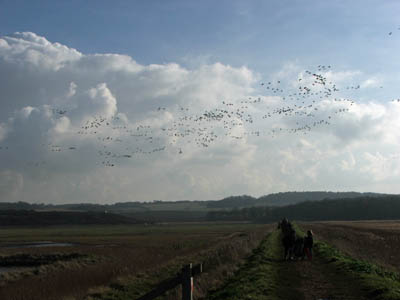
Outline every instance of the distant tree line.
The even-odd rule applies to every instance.
[[[400,196],[396,195],[389,196],[371,197],[367,196],[347,199],[328,199],[320,201],[308,201],[296,204],[279,207],[254,207],[228,210],[212,211],[207,213],[206,219],[210,221],[237,221],[270,222],[278,222],[283,216],[293,220],[310,221],[337,220],[375,220],[400,219]]]
[[[256,198],[247,195],[237,196],[231,196],[218,201],[207,201],[207,208],[239,208],[259,206],[283,206],[308,201],[318,201],[326,199],[336,199],[355,198],[364,196],[373,197],[383,197],[388,195],[386,194],[370,193],[348,192],[338,192],[316,191],[310,192],[284,192],[269,194]]]
[[[212,221],[240,221],[263,222],[275,222],[285,216],[291,219],[304,220],[350,220],[373,219],[395,219],[400,218],[400,208],[398,204],[399,195],[349,192],[287,192],[271,194],[257,198],[248,195],[232,196],[216,201],[164,201],[142,202],[121,202],[113,204],[80,203],[72,204],[32,204],[25,202],[0,202],[0,222],[5,219],[6,211],[32,211],[43,212],[47,211],[96,212],[101,216],[100,220],[93,220],[95,214],[91,215],[91,222],[100,223],[126,222],[128,220],[116,219],[112,220],[111,214],[121,215],[138,222],[167,222]],[[48,220],[56,215],[34,214],[30,212],[24,217],[39,221],[40,216]],[[12,222],[12,217],[7,218],[9,223],[24,223],[23,217],[24,213],[20,213]],[[84,222],[75,220],[71,215],[65,214],[61,217],[68,223]],[[109,215],[104,217],[104,212]]]
[[[316,201],[326,199],[332,199],[355,198],[365,196],[376,197],[388,195],[383,194],[367,193],[349,192],[336,192],[315,191],[311,192],[283,192],[266,195],[256,198],[248,195],[234,196],[227,197],[221,200],[191,201],[166,201],[156,200],[152,202],[119,202],[112,204],[81,203],[69,204],[41,204],[22,202],[0,202],[0,210],[64,210],[87,211],[112,211],[116,212],[129,211],[133,211],[164,210],[166,205],[170,204],[170,210],[182,210],[181,206],[184,202],[189,208],[191,204],[197,208],[200,206],[205,208],[203,210],[228,209],[261,206],[284,206],[306,201]]]

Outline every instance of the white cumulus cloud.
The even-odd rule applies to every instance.
[[[324,86],[312,86],[315,79],[295,64],[286,64],[271,85],[260,86],[260,76],[247,67],[234,67],[220,63],[207,64],[197,63],[191,70],[176,63],[142,65],[129,56],[117,54],[83,54],[77,50],[29,32],[0,37],[0,90],[0,176],[2,180],[0,191],[8,199],[42,202],[109,202],[135,200],[215,199],[234,194],[250,194],[256,196],[278,191],[316,189],[321,190],[360,189],[370,183],[379,184],[390,192],[399,192],[397,185],[390,184],[400,177],[398,153],[400,124],[397,117],[400,112],[399,103],[370,100],[357,102],[334,90],[328,93]],[[329,81],[355,89],[366,75],[354,70],[334,71],[325,69],[326,86],[332,86]],[[305,97],[304,85],[312,88]],[[366,81],[359,86],[368,86]]]

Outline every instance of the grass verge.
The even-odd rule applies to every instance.
[[[381,300],[396,300],[400,299],[400,274],[386,270],[381,267],[366,261],[355,259],[342,253],[335,248],[323,242],[317,242],[315,246],[316,252],[326,261],[334,265],[336,269],[350,276],[360,283],[361,287],[365,290],[370,299]]]
[[[291,269],[291,262],[286,262],[282,260],[283,252],[281,242],[281,232],[276,230],[271,233],[266,239],[262,241],[258,248],[254,250],[252,254],[247,261],[223,287],[210,293],[209,300],[222,300],[226,299],[233,300],[243,300],[248,299],[257,300],[266,299],[270,300],[287,299],[303,299],[303,296],[298,292],[297,287],[300,283],[298,274]]]
[[[343,274],[360,286],[366,293],[369,299],[380,300],[396,300],[400,299],[400,274],[395,272],[389,271],[381,267],[369,262],[363,260],[355,259],[343,253],[333,246],[321,241],[316,241],[314,245],[316,255],[322,258],[327,263],[334,267],[338,272]],[[296,230],[300,235],[305,235],[297,225]]]

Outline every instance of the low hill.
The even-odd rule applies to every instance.
[[[231,196],[221,200],[191,201],[161,201],[161,200],[150,202],[120,202],[112,204],[79,203],[75,204],[31,204],[26,202],[0,203],[0,212],[5,210],[28,211],[34,211],[42,213],[51,212],[56,216],[56,212],[63,213],[71,212],[71,215],[65,214],[60,217],[60,222],[67,219],[71,220],[75,218],[73,213],[89,213],[87,221],[78,221],[81,222],[89,222],[111,224],[117,222],[128,222],[139,220],[143,222],[159,222],[200,221],[204,220],[211,215],[210,212],[219,211],[241,210],[246,207],[245,213],[255,216],[260,212],[269,210],[273,207],[283,207],[308,201],[320,201],[328,199],[352,199],[362,197],[372,197],[377,198],[389,196],[384,194],[348,192],[334,192],[314,191],[312,192],[286,192],[271,194],[256,198],[248,195],[236,196]],[[31,216],[29,218],[39,218],[39,215]],[[222,213],[217,212],[215,215],[221,217]],[[45,218],[49,219],[51,217],[42,214]],[[108,212],[108,216],[103,216],[104,212]],[[252,211],[251,207],[258,207]],[[124,217],[129,219],[122,219]]]
[[[362,197],[380,197],[387,196],[387,194],[370,193],[348,192],[337,192],[315,191],[309,192],[288,192],[276,193],[263,196],[257,199],[255,206],[284,206],[298,203],[308,201],[318,201],[328,199],[348,199]]]
[[[370,193],[348,192],[337,192],[315,191],[309,192],[283,192],[270,194],[256,198],[247,195],[239,196],[232,196],[216,201],[207,201],[207,207],[210,208],[229,209],[236,208],[240,208],[258,206],[283,206],[309,201],[318,201],[328,199],[347,199],[365,196],[372,197],[376,197],[387,196],[387,194]]]
[[[231,208],[248,207],[256,205],[258,199],[247,195],[242,195],[244,196],[232,196],[216,201],[208,201],[207,203],[207,207],[210,208]]]
[[[350,199],[344,199],[317,201],[310,201],[284,207],[277,208],[270,216],[266,215],[265,219],[273,218],[274,220],[278,220],[279,215],[287,216],[287,218],[305,221],[338,220],[387,220],[400,219],[400,196],[389,196],[385,197],[362,197]]]
[[[0,210],[0,226],[34,226],[57,225],[78,225],[101,224],[136,224],[140,222],[130,217],[109,213],[99,212],[79,212],[51,211],[39,212],[31,210]]]
[[[237,221],[274,222],[278,221],[285,217],[291,220],[306,221],[341,220],[383,220],[400,219],[400,196],[396,195],[391,195],[384,197],[363,197],[343,199],[328,199],[320,201],[308,201],[281,207],[257,207],[237,209],[226,211],[216,211],[207,213],[207,219],[211,221]]]

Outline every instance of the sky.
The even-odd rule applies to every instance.
[[[398,58],[400,39],[400,1],[271,1],[90,1],[0,1],[0,202],[26,201],[32,203],[110,203],[130,201],[173,200],[218,200],[231,195],[250,195],[256,197],[272,193],[291,191],[344,191],[400,193],[400,62]]]

